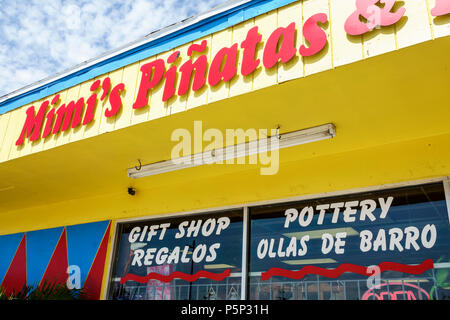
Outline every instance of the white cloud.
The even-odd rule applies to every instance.
[[[15,0],[0,0],[0,96],[8,93],[58,72],[95,57],[105,52],[138,39],[154,31],[194,15],[208,10],[226,1],[224,0],[199,0],[195,1],[183,0],[90,0],[31,0],[27,1]]]

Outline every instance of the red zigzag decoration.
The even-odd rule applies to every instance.
[[[366,276],[372,276],[376,274],[372,272],[368,273],[368,267],[365,267],[353,264],[342,264],[334,269],[327,269],[315,266],[306,266],[297,271],[293,271],[280,268],[272,268],[261,274],[261,279],[264,281],[269,279],[274,276],[280,276],[292,279],[299,280],[309,274],[314,274],[323,276],[329,278],[336,278],[345,272],[351,272]],[[432,258],[424,261],[419,265],[413,266],[392,262],[383,262],[379,264],[380,272],[387,271],[394,271],[412,274],[423,274],[425,271],[434,268]]]
[[[133,281],[138,282],[144,284],[153,279],[161,281],[166,283],[170,282],[175,278],[179,278],[189,282],[193,282],[197,280],[202,277],[217,281],[221,281],[226,278],[230,276],[230,269],[228,269],[223,272],[219,274],[212,273],[207,271],[201,270],[196,273],[192,275],[188,274],[178,271],[173,272],[169,275],[165,276],[160,274],[154,273],[150,273],[145,276],[140,276],[133,274],[128,274],[120,280],[120,284],[126,283],[128,281]]]

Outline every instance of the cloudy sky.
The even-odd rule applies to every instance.
[[[0,97],[15,90],[82,62],[95,57],[109,50],[114,49],[144,36],[153,31],[192,16],[206,11],[226,1],[223,0],[63,0],[0,0]]]

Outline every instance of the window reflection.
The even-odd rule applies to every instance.
[[[356,300],[360,299],[399,300],[444,299],[449,296],[450,282],[449,271],[450,263],[450,233],[449,220],[442,183],[422,186],[411,187],[330,198],[318,199],[280,205],[272,205],[251,209],[250,276],[250,299],[289,300]],[[394,262],[410,266],[420,265],[431,258],[435,267],[416,275],[405,272],[393,271],[384,271],[377,277],[370,277],[353,272],[345,272],[333,278],[314,273],[317,269],[298,280],[280,275],[280,270],[289,272],[308,269],[312,266],[332,270],[346,264],[368,267],[377,266],[383,262]],[[274,268],[278,271],[265,281],[263,275]]]
[[[111,294],[111,299],[126,300],[235,300],[240,299],[241,289],[242,230],[242,209],[223,213],[158,220],[142,221],[120,225],[118,241],[119,245],[115,258]]]
[[[442,183],[433,184],[257,207],[250,208],[248,272],[248,296],[251,300],[424,300],[450,298],[450,233],[449,218]],[[241,298],[243,227],[243,209],[226,212],[133,222],[119,225],[109,295],[110,299],[129,300],[237,300]],[[377,275],[376,269],[386,263],[395,263],[404,267],[388,268]],[[367,267],[372,268],[372,277],[366,274]],[[408,267],[423,271],[413,273]],[[198,276],[191,281],[187,277]]]

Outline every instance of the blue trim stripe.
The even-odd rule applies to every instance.
[[[17,96],[4,101],[0,103],[0,114],[2,114],[61,91],[96,77],[133,63],[180,46],[195,40],[212,34],[228,28],[247,20],[289,4],[299,0],[256,0],[238,6],[209,18],[200,21],[195,24],[177,31],[133,49],[93,65],[50,83]]]

